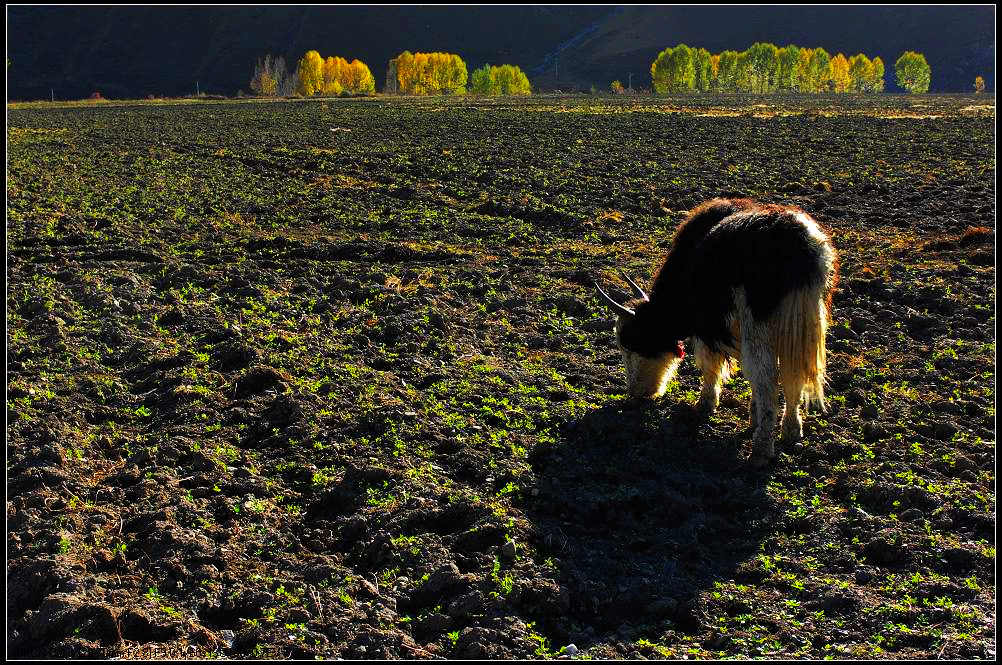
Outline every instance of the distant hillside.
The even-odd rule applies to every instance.
[[[984,76],[990,90],[994,90],[994,7],[567,7],[563,6],[453,7],[31,7],[8,7],[8,99],[45,99],[53,88],[57,98],[82,98],[97,90],[107,97],[190,94],[198,86],[201,91],[231,95],[247,88],[255,58],[268,52],[284,55],[292,67],[307,49],[366,61],[382,89],[387,60],[405,49],[458,52],[472,69],[486,62],[516,64],[528,72],[536,89],[606,88],[613,77],[626,81],[632,71],[634,87],[650,86],[649,66],[659,50],[682,41],[718,52],[727,48],[742,49],[759,40],[823,47],[833,53],[880,55],[888,65],[888,90],[893,90],[893,61],[907,48],[925,53],[933,71],[931,91],[970,91],[975,75]]]
[[[8,55],[14,61],[8,72],[8,99],[48,97],[51,86],[61,98],[80,98],[98,89],[105,97],[190,94],[195,92],[196,80],[202,92],[234,94],[240,89],[247,91],[255,59],[269,52],[286,57],[291,69],[307,49],[318,49],[322,54],[361,59],[370,66],[379,90],[383,88],[387,61],[403,50],[459,52],[471,69],[489,61],[493,64],[513,63],[526,68],[541,60],[547,50],[611,10],[600,7],[252,7],[8,7]]]
[[[893,64],[903,51],[912,50],[924,53],[932,69],[931,92],[972,92],[975,77],[982,74],[989,89],[994,90],[994,64],[995,52],[994,7],[839,7],[745,6],[667,7],[633,6],[611,13],[592,31],[558,55],[559,80],[607,86],[612,79],[621,79],[625,84],[631,71],[635,87],[650,87],[650,65],[660,50],[682,42],[718,53],[726,49],[743,50],[757,41],[825,48],[833,55],[840,51],[848,57],[861,51],[871,57],[879,56],[885,61],[888,92],[898,90],[894,82]],[[536,84],[554,86],[552,56],[546,67],[532,70]]]

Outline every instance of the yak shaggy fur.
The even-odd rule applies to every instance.
[[[812,217],[797,207],[763,204],[747,199],[719,199],[703,203],[691,212],[678,231],[650,291],[649,300],[631,300],[634,316],[620,316],[616,326],[617,340],[624,356],[630,395],[655,397],[661,394],[677,370],[683,353],[681,340],[691,339],[696,361],[702,372],[701,410],[710,414],[718,406],[721,383],[729,378],[733,359],[740,359],[752,387],[752,421],[755,426],[753,454],[759,461],[774,457],[773,435],[778,415],[777,383],[781,383],[786,403],[782,424],[783,439],[794,440],[803,437],[799,405],[806,398],[824,408],[826,354],[825,337],[831,314],[831,299],[838,277],[838,259],[829,237]]]

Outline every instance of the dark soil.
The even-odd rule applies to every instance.
[[[993,658],[995,651],[995,222],[994,99],[981,96],[882,97],[864,100],[756,98],[667,99],[391,100],[9,108],[7,198],[7,647],[14,658],[534,658],[570,652],[593,658]],[[625,295],[616,267],[647,283],[686,210],[718,194],[800,205],[830,229],[843,270],[829,338],[830,410],[805,417],[805,439],[764,472],[749,468],[748,385],[739,372],[709,422],[693,413],[699,375],[688,359],[668,395],[649,404],[624,401],[624,379],[609,320],[592,292],[596,277]]]

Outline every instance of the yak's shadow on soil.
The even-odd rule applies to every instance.
[[[698,417],[690,405],[676,402],[668,407],[663,403],[622,402],[595,410],[564,426],[559,444],[532,459],[539,484],[527,503],[526,514],[536,527],[537,547],[558,568],[558,580],[567,590],[568,637],[587,643],[612,630],[625,637],[668,621],[675,631],[696,632],[703,622],[697,598],[699,591],[741,576],[740,563],[754,558],[759,541],[775,513],[764,491],[770,473],[750,469],[745,462],[751,432],[729,433]],[[558,634],[563,626],[551,626]]]

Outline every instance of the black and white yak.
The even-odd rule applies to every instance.
[[[752,388],[751,420],[754,425],[752,463],[760,466],[775,457],[773,438],[778,414],[777,378],[782,384],[786,405],[782,421],[782,437],[788,441],[802,438],[801,402],[805,397],[823,408],[826,356],[825,336],[831,313],[831,297],[838,279],[838,258],[829,238],[810,215],[797,207],[763,204],[747,199],[717,198],[695,208],[680,227],[648,294],[623,273],[636,298],[622,306],[596,285],[601,298],[617,317],[615,331],[626,369],[629,395],[637,397],[661,396],[685,355],[684,340],[690,339],[703,382],[698,407],[708,415],[718,406],[722,382],[729,378],[732,359],[739,359]]]

